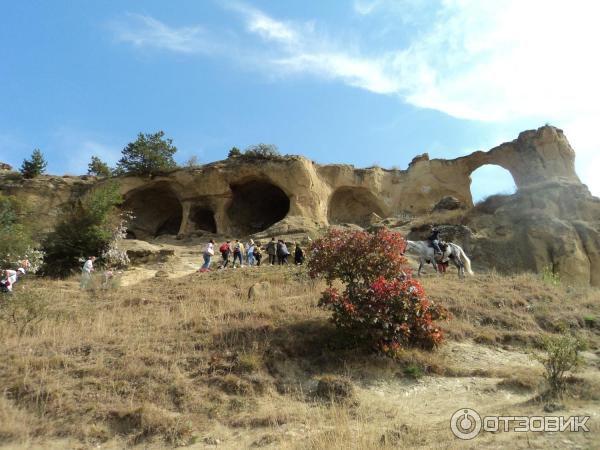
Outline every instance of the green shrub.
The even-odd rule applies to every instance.
[[[19,261],[26,259],[33,259],[38,255],[34,251],[35,244],[32,235],[32,228],[25,205],[14,197],[10,196],[5,196],[0,193],[0,268],[15,267],[19,265]]]
[[[419,379],[423,377],[425,373],[424,369],[420,364],[413,362],[409,362],[403,369],[403,373],[408,377],[415,379]]]
[[[42,245],[45,255],[44,260],[43,273],[53,277],[65,277],[81,265],[80,260],[92,255],[101,255],[108,250],[114,235],[114,231],[120,224],[117,206],[123,202],[117,183],[112,183],[87,193],[70,211],[65,211],[63,220],[57,224],[56,229],[47,236]]]
[[[45,295],[35,291],[17,289],[15,288],[12,294],[5,294],[0,297],[0,320],[4,321],[14,328],[19,338],[34,329],[47,315],[48,307],[48,303]]]
[[[282,157],[278,150],[277,146],[273,144],[269,144],[259,143],[246,148],[242,156],[247,159],[281,159]]]
[[[561,282],[559,274],[554,272],[552,267],[550,266],[545,266],[542,270],[541,277],[542,281],[546,283],[551,285],[556,286],[560,285]]]
[[[549,335],[542,338],[542,347],[545,353],[537,359],[544,365],[545,372],[544,376],[549,386],[549,394],[553,397],[560,397],[564,393],[567,379],[567,374],[575,372],[580,364],[579,352],[584,348],[584,343],[580,340],[570,335]]]
[[[112,175],[112,171],[109,166],[98,157],[96,156],[92,156],[91,161],[88,165],[88,175],[92,175],[100,177],[109,177]]]

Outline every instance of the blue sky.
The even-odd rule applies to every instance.
[[[224,158],[232,145],[242,148],[258,142],[275,143],[282,153],[302,154],[317,161],[405,168],[414,156],[427,151],[431,157],[452,158],[515,139],[520,131],[551,123],[563,129],[578,154],[578,173],[596,195],[600,195],[600,184],[592,169],[600,166],[595,127],[600,119],[599,67],[590,55],[598,54],[600,34],[594,21],[600,8],[587,1],[498,0],[487,2],[471,0],[353,0],[329,2],[283,1],[82,1],[4,1],[0,25],[0,159],[17,167],[37,147],[48,157],[50,173],[83,174],[93,153],[114,165],[123,147],[141,132],[165,131],[178,148],[177,160],[182,163],[195,154],[202,163]],[[474,173],[474,197],[510,190],[512,180],[493,166]]]

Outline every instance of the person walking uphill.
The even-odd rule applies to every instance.
[[[302,265],[305,259],[304,253],[302,249],[298,243],[296,243],[295,248],[294,257],[294,261],[296,265]]]
[[[236,260],[238,260],[239,258],[240,267],[243,267],[243,261],[244,247],[242,243],[237,239],[236,239],[234,244],[233,247],[233,268],[236,268]]]
[[[214,255],[214,240],[210,239],[203,254],[204,262],[204,263],[201,268],[200,271],[205,272],[210,270],[210,268],[211,260]]]
[[[253,240],[251,238],[250,240],[247,244],[246,249],[247,253],[246,258],[247,256],[247,265],[250,266],[254,265],[255,261],[254,253],[256,246]]]
[[[254,258],[256,261],[256,265],[259,266],[261,265],[262,256],[262,252],[260,246],[261,245],[255,245],[254,251],[253,254]]]
[[[276,262],[277,256],[277,243],[275,242],[275,238],[271,238],[273,239],[267,244],[266,249],[267,255],[268,253],[269,261],[270,265],[274,265]]]
[[[88,288],[91,281],[91,273],[95,270],[93,264],[96,259],[96,256],[89,256],[85,262],[82,268],[82,275],[80,283],[80,288],[84,290]]]
[[[14,285],[18,280],[21,276],[25,274],[25,268],[19,268],[16,270],[12,270],[8,269],[0,272],[1,276],[0,287],[0,292],[5,293],[12,293]]]
[[[230,241],[226,241],[226,242],[222,244],[219,248],[219,250],[222,256],[223,261],[220,267],[223,269],[227,266],[229,262],[229,258],[231,251],[230,245]]]
[[[283,240],[279,240],[277,244],[277,256],[279,261],[279,265],[283,265],[288,263],[287,259],[290,254],[289,250],[288,250],[287,246]]]

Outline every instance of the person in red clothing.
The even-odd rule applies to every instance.
[[[229,262],[229,257],[231,253],[230,241],[227,241],[221,245],[219,249],[220,252],[222,256],[223,261],[221,267],[222,268],[226,268]]]

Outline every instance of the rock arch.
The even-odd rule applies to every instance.
[[[231,184],[232,198],[226,212],[231,231],[250,234],[262,231],[286,217],[290,209],[290,198],[280,187],[266,180],[258,179],[250,179],[237,184]]]
[[[510,171],[500,165],[492,163],[488,163],[480,166],[476,169],[472,171],[469,177],[471,194],[474,204],[479,201],[492,195],[499,195],[513,194],[516,190],[516,183],[514,177]]]
[[[128,236],[146,240],[165,234],[175,235],[179,233],[182,221],[183,211],[182,205],[177,195],[168,182],[160,182],[133,190],[125,195],[125,201],[122,206],[123,210],[132,212],[134,216],[128,227]]]
[[[369,217],[374,213],[382,217],[385,216],[383,209],[379,204],[379,201],[376,195],[366,188],[362,187],[341,187],[336,190],[330,198],[328,210],[328,219],[331,224],[352,223],[365,226],[369,223]]]

